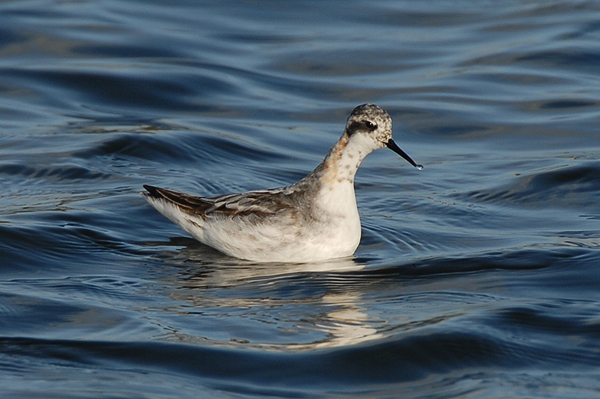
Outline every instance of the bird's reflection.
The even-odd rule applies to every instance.
[[[261,340],[252,339],[239,332],[242,328],[233,331],[220,331],[218,335],[222,337],[225,332],[230,334],[228,341],[211,339],[205,335],[201,341],[221,346],[242,345],[277,351],[299,351],[351,345],[380,338],[377,328],[382,322],[369,315],[368,306],[363,304],[361,288],[370,285],[360,281],[364,276],[359,273],[365,266],[354,259],[348,258],[316,263],[295,264],[289,263],[253,263],[227,257],[203,245],[186,241],[186,246],[167,259],[170,264],[174,262],[180,266],[178,272],[167,279],[174,288],[169,295],[173,301],[180,304],[175,311],[183,317],[193,315],[197,317],[216,317],[226,329],[233,324],[237,325],[247,323],[261,330]],[[194,333],[187,328],[179,326],[178,337]],[[272,340],[264,339],[273,336]]]

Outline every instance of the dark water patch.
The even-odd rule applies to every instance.
[[[593,72],[592,67],[600,62],[600,55],[595,52],[588,51],[583,49],[578,49],[568,50],[563,50],[532,52],[525,55],[521,55],[516,58],[517,62],[529,63],[533,63],[537,65],[550,66],[555,66],[565,68],[572,70],[573,68],[591,72]]]
[[[71,301],[45,297],[38,295],[45,291],[39,289],[31,295],[24,294],[6,294],[1,300],[18,310],[11,315],[5,315],[0,323],[4,336],[37,336],[40,332],[40,326],[44,326],[46,331],[41,336],[53,335],[52,331],[56,329],[62,329],[64,334],[70,326],[79,329],[79,333],[83,333],[85,329],[82,322],[86,315],[94,312],[84,303],[75,304]],[[90,319],[88,327],[97,328]],[[1,289],[6,290],[7,286],[3,284]],[[101,324],[99,318],[95,322]],[[65,298],[69,295],[67,291]],[[79,321],[79,326],[75,326]]]
[[[0,283],[3,294],[0,298],[0,302],[12,309],[0,323],[4,336],[22,336],[58,339],[107,339],[111,340],[136,336],[145,338],[150,335],[160,335],[161,331],[123,305],[127,303],[135,307],[146,307],[154,302],[154,298],[146,294],[151,289],[146,281],[133,276],[116,279],[108,272],[107,276],[102,274],[49,278],[50,273],[6,280]],[[98,267],[96,271],[101,273],[105,271]]]
[[[1,338],[0,352],[16,357],[49,358],[75,366],[89,365],[98,370],[109,367],[125,371],[135,368],[144,373],[184,373],[202,380],[210,379],[210,385],[228,391],[242,389],[246,385],[262,385],[303,391],[333,386],[341,391],[374,384],[393,384],[425,379],[433,375],[490,370],[525,370],[535,367],[550,367],[550,369],[575,370],[583,366],[600,366],[597,356],[569,347],[543,348],[531,343],[505,341],[492,336],[459,332],[445,332],[423,331],[423,335],[391,340],[382,343],[332,350],[316,351],[311,353],[287,354],[213,348],[158,343],[122,342],[92,342]],[[342,389],[341,382],[347,387]]]
[[[86,268],[102,265],[107,270],[114,268],[116,262],[125,262],[127,257],[140,255],[145,252],[135,245],[124,242],[121,238],[87,225],[41,225],[25,227],[10,224],[0,225],[0,256],[3,260],[3,272],[19,272],[30,271],[39,269],[49,273],[60,270],[70,265],[82,271]]]
[[[462,274],[495,270],[536,270],[561,266],[567,264],[571,265],[578,256],[587,253],[580,249],[562,249],[541,251],[537,250],[526,250],[486,252],[478,256],[473,254],[469,257],[449,256],[443,258],[423,259],[390,267],[367,269],[356,273],[389,278],[408,278],[441,275],[457,276]]]
[[[287,156],[278,153],[274,151],[269,151],[253,146],[248,143],[240,142],[212,137],[207,137],[204,141],[204,145],[211,148],[211,152],[220,159],[228,157],[263,163],[270,163],[279,162],[282,160],[288,160]]]
[[[566,77],[559,74],[555,74],[550,71],[546,74],[542,73],[536,73],[525,69],[523,70],[516,70],[511,73],[493,72],[495,73],[485,72],[481,72],[478,74],[471,74],[473,78],[478,77],[488,85],[494,85],[494,95],[500,95],[502,86],[513,85],[520,85],[523,87],[535,87],[568,84],[571,80]]]
[[[96,157],[109,159],[111,161],[128,159],[137,164],[137,159],[145,159],[163,165],[168,165],[174,161],[180,164],[189,164],[192,168],[189,173],[195,175],[205,168],[223,164],[223,159],[228,159],[232,164],[255,163],[272,163],[287,157],[280,155],[273,151],[268,151],[250,142],[244,141],[237,141],[230,138],[210,136],[204,132],[192,133],[157,132],[150,134],[112,134],[108,140],[99,141],[94,148],[75,152],[73,156],[85,159],[92,159]]]
[[[61,20],[68,15],[64,10],[60,10],[57,8],[51,8],[47,10],[41,10],[34,7],[16,7],[8,1],[3,8],[3,14],[12,18],[7,18],[7,20],[14,18],[18,20],[21,18],[25,21],[30,22],[39,22],[47,19],[56,20]]]
[[[26,40],[26,36],[17,32],[12,29],[0,28],[0,54],[7,52],[7,47]]]
[[[596,195],[600,190],[600,164],[592,162],[585,165],[561,167],[556,170],[541,172],[515,178],[513,183],[496,189],[475,191],[469,192],[465,196],[468,200],[473,201],[511,206],[517,206],[534,209],[540,209],[550,207],[558,207],[582,209],[593,209],[596,205]]]
[[[47,357],[76,363],[89,364],[89,359],[125,361],[147,369],[164,372],[173,371],[184,372],[193,376],[216,379],[223,384],[235,376],[235,380],[230,382],[234,385],[244,382],[252,384],[263,383],[297,387],[306,384],[323,386],[333,382],[342,381],[354,386],[367,382],[372,383],[407,381],[423,378],[429,373],[442,373],[453,367],[447,364],[451,359],[455,367],[482,367],[498,361],[500,349],[492,342],[458,334],[437,335],[408,339],[370,347],[341,350],[309,355],[292,355],[261,353],[254,353],[250,351],[236,351],[154,343],[119,343],[56,341],[43,341],[28,339],[0,339],[0,351],[18,356]],[[468,355],[461,350],[466,346],[472,349]],[[253,365],[257,362],[262,365],[259,371]],[[453,359],[459,352],[461,358]]]
[[[36,169],[28,166],[15,164],[6,164],[4,165],[0,165],[0,173],[8,175],[19,175],[29,177],[33,176],[36,172]]]
[[[167,48],[167,46],[157,47],[154,45],[138,43],[134,44],[126,43],[113,43],[109,44],[96,44],[92,45],[88,44],[80,45],[75,46],[72,50],[74,54],[101,57],[114,57],[124,59],[133,59],[140,58],[157,60],[164,59],[170,62],[186,55],[184,53],[180,53],[174,49]]]
[[[381,18],[376,25],[383,24],[394,26],[400,25],[406,27],[428,26],[432,28],[454,26],[463,26],[472,22],[475,12],[459,11],[448,4],[439,4],[440,8],[434,13],[426,7],[419,10],[420,6],[415,6],[413,10],[408,11],[405,9],[396,9],[392,6],[386,7],[378,7],[378,16]],[[356,23],[369,23],[363,19],[354,16],[353,21]],[[441,12],[442,8],[445,11]]]
[[[56,246],[55,237],[49,237],[39,234],[38,230],[31,228],[16,227],[8,225],[0,225],[0,236],[4,238],[0,242],[0,253],[3,260],[3,270],[6,272],[24,270],[34,270],[41,266],[51,264],[52,259],[48,259],[43,253]],[[33,248],[45,248],[38,250],[33,250]]]
[[[569,121],[578,120],[578,119],[591,121],[595,119],[595,115],[589,112],[589,108],[596,109],[597,104],[600,102],[589,99],[568,99],[572,95],[566,95],[567,98],[547,97],[537,99],[529,101],[519,102],[512,102],[513,105],[518,107],[525,112],[536,112],[540,120],[547,119],[550,121],[556,121],[556,123],[564,126],[568,130]],[[571,145],[576,145],[582,141],[578,139],[569,141]],[[567,131],[563,134],[568,137],[571,133]]]
[[[493,323],[505,329],[512,329],[514,333],[518,330],[520,335],[539,334],[553,334],[558,340],[569,339],[578,339],[584,341],[580,344],[591,349],[600,337],[600,320],[598,316],[598,304],[594,301],[583,301],[565,300],[560,307],[560,316],[556,315],[558,306],[543,306],[514,308],[504,310],[497,315],[497,320]],[[600,356],[599,350],[594,347],[593,352]]]
[[[556,109],[560,110],[561,109],[577,108],[586,107],[593,107],[598,106],[598,102],[589,101],[581,100],[568,100],[566,99],[564,100],[548,101],[540,106],[541,109]]]
[[[117,111],[121,114],[136,112],[144,113],[155,109],[168,109],[180,111],[195,111],[199,110],[199,104],[190,100],[198,94],[196,90],[227,93],[235,91],[233,87],[224,81],[208,76],[189,75],[185,73],[165,75],[161,77],[157,74],[147,78],[142,75],[130,76],[125,73],[106,72],[98,69],[91,70],[86,72],[79,70],[39,70],[9,69],[5,70],[5,74],[12,79],[20,81],[23,85],[37,87],[41,91],[51,91],[49,95],[65,99],[71,98],[77,100],[67,104],[69,108],[77,109],[81,101],[93,104],[96,109],[106,108]]]
[[[0,320],[6,320],[6,324],[10,318],[18,316],[21,310],[20,305],[13,302],[12,300],[12,296],[5,292],[1,292],[0,295]],[[3,329],[7,327],[7,324],[2,326]]]
[[[554,232],[555,236],[562,240],[565,244],[577,247],[591,249],[600,249],[600,232],[595,230],[592,231],[588,230],[580,230],[578,231],[559,231],[555,233]],[[592,219],[596,219],[600,218],[600,215],[596,216],[588,215],[581,215],[584,217]]]
[[[89,159],[97,156],[102,157],[110,156],[117,157],[127,157],[148,159],[166,163],[171,160],[175,160],[191,162],[195,161],[194,152],[190,147],[192,141],[190,136],[182,135],[168,135],[171,137],[162,137],[158,135],[125,134],[123,135],[118,135],[107,140],[99,143],[95,148],[77,152],[72,155],[85,159]]]
[[[0,165],[0,175],[5,174],[5,175],[25,177],[32,179],[57,180],[57,181],[85,179],[86,180],[99,180],[111,178],[111,175],[100,172],[95,172],[83,167],[77,166],[34,167],[30,167],[25,165],[10,164],[8,165]]]
[[[454,125],[451,124],[443,126],[435,127],[428,129],[428,135],[431,134],[436,136],[445,137],[445,138],[450,137],[457,139],[462,138],[475,137],[495,132],[489,125],[476,125],[474,124],[470,125],[462,123],[457,123]]]
[[[598,35],[596,32],[600,31],[600,22],[596,19],[591,21],[583,23],[576,29],[573,30],[573,32],[566,33],[558,36],[557,39],[562,40],[570,40],[582,38],[597,39]]]
[[[472,57],[461,62],[461,66],[511,66],[511,70],[531,75],[534,80],[551,78],[556,79],[556,83],[567,80],[572,81],[578,77],[561,74],[557,68],[561,68],[566,69],[589,73],[593,72],[591,66],[598,62],[598,54],[591,52],[584,47],[576,48],[559,48],[554,50],[536,51],[529,51],[515,47],[492,52],[478,57]],[[536,66],[542,70],[535,73],[530,70],[531,66]],[[549,81],[543,80],[543,82],[552,83]],[[532,83],[529,79],[527,83]]]

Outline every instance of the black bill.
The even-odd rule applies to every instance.
[[[387,147],[402,157],[412,165],[420,170],[423,169],[423,166],[415,163],[398,145],[392,140],[394,139],[390,139],[386,144]]]

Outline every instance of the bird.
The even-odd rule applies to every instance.
[[[143,185],[146,192],[140,193],[153,207],[197,240],[229,256],[250,261],[298,263],[318,262],[338,258],[351,257],[359,246],[361,235],[361,224],[355,194],[354,181],[358,168],[365,157],[375,150],[387,147],[420,170],[423,166],[415,163],[394,141],[392,135],[392,118],[383,108],[371,103],[356,106],[348,118],[342,135],[318,166],[299,181],[285,187],[205,197],[191,195],[155,186]]]

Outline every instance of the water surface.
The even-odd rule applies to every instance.
[[[389,1],[377,5],[362,1],[228,2],[107,0],[103,1],[0,1],[0,271],[0,383],[6,398],[262,398],[266,397],[447,398],[528,397],[593,398],[600,392],[600,251],[600,186],[599,103],[600,6],[588,1],[417,2]],[[144,183],[205,195],[290,185],[315,167],[342,132],[347,115],[358,104],[375,101],[394,117],[395,141],[426,169],[418,171],[388,150],[368,156],[357,176],[356,187],[364,233],[354,258],[305,265],[252,263],[229,258],[195,241],[155,211],[138,193]]]

